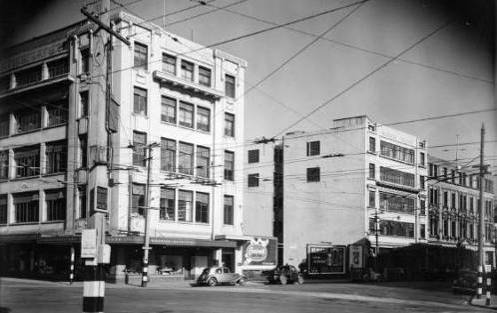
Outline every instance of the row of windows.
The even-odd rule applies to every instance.
[[[394,221],[384,220],[379,221],[377,227],[374,218],[370,218],[369,223],[369,228],[371,233],[374,233],[378,230],[379,235],[390,236],[396,236],[401,237],[414,238],[414,224],[412,223]],[[425,231],[423,223],[421,226],[420,237],[423,238],[425,237]]]
[[[67,123],[68,110],[67,99],[62,99],[62,100],[54,102],[45,106],[36,108],[30,107],[25,108],[22,110],[12,113],[12,120],[10,114],[5,114],[0,117],[0,137],[6,137],[10,135],[20,134],[48,127],[53,127],[63,125]],[[11,131],[11,123],[13,123],[12,132]],[[46,115],[46,119],[41,118]]]
[[[210,195],[206,193],[177,189],[161,188],[160,197],[159,218],[163,220],[179,222],[209,223],[210,215]],[[133,184],[132,193],[132,201],[131,208],[133,213],[140,215],[144,215],[145,205],[145,185],[139,184]],[[233,225],[234,219],[234,197],[230,195],[224,195],[223,222],[226,225]]]
[[[161,99],[161,121],[185,127],[199,130],[209,132],[211,128],[211,114],[210,109],[200,106],[196,106],[190,103],[173,98],[172,97],[162,96]],[[134,91],[133,113],[147,116],[148,109],[147,90],[135,86]],[[224,136],[235,137],[235,116],[230,113],[225,113]]]
[[[414,150],[402,147],[385,141],[380,141],[380,149],[381,155],[404,162],[411,164],[414,164],[415,160],[414,159]],[[372,153],[376,153],[376,138],[372,137],[369,137],[369,144],[368,151]],[[426,156],[424,152],[419,152],[419,166],[425,166],[426,162]]]
[[[478,223],[468,222],[463,220],[459,220],[447,218],[442,218],[441,224],[440,221],[439,216],[434,215],[430,217],[429,221],[430,229],[430,236],[435,238],[441,235],[442,239],[449,240],[457,240],[461,239],[476,240],[478,231],[474,227],[478,227]],[[490,241],[493,237],[494,232],[492,223],[485,223],[485,235],[486,241]]]
[[[428,192],[429,203],[432,205],[437,206],[440,204],[445,208],[457,209],[462,212],[466,212],[469,210],[473,214],[480,204],[480,200],[476,197],[468,196],[467,194],[461,193],[457,196],[456,192],[443,191],[442,198],[442,203],[440,203],[440,197],[439,190],[435,188],[430,188]],[[485,200],[485,211],[487,216],[493,216],[492,209],[493,204],[491,200]]]
[[[379,191],[379,206],[381,211],[393,212],[409,214],[414,214],[416,207],[416,198],[387,192]],[[369,208],[376,208],[376,191],[370,189],[369,194]],[[426,204],[424,199],[420,199],[420,215],[426,215]]]
[[[40,156],[40,146],[33,146],[18,148],[13,150],[13,155],[15,171],[13,173],[13,177],[9,177],[9,150],[0,151],[0,179],[4,180],[11,178],[18,178],[36,176],[40,175],[41,171]],[[67,145],[65,141],[63,142],[54,142],[46,143],[45,156],[45,172],[41,174],[49,174],[64,173],[67,168]]]
[[[38,191],[34,193],[23,193],[13,194],[14,215],[14,219],[13,223],[30,223],[39,222],[40,199]],[[66,202],[65,191],[61,189],[55,190],[44,190],[46,210],[46,221],[60,221],[65,220],[66,212]],[[8,206],[7,195],[0,195],[0,224],[7,224],[8,222],[7,218]]]
[[[141,43],[135,42],[134,45],[134,68],[148,70],[148,46]],[[177,67],[178,58],[172,54],[163,53],[162,58],[162,70],[167,73],[178,76]],[[190,82],[194,82],[195,78],[194,72],[197,67],[194,63],[184,60],[180,60],[180,70],[179,77]],[[210,68],[203,66],[198,66],[198,84],[208,87],[212,87],[212,71]],[[224,78],[225,84],[225,93],[227,97],[235,98],[235,77],[226,73]]]
[[[211,165],[210,158],[210,148],[185,142],[177,141],[173,139],[161,138],[160,151],[161,170],[171,172],[176,172],[188,175],[194,175],[205,178],[209,178]],[[147,141],[147,134],[141,132],[133,131],[133,165],[138,166],[145,166],[147,155],[146,149]],[[233,181],[234,177],[234,152],[229,151],[225,151],[224,156],[224,176],[225,180]]]
[[[463,186],[477,189],[480,188],[480,177],[476,174],[472,174],[468,175],[467,173],[461,172],[454,169],[450,169],[450,173],[448,167],[439,168],[439,165],[430,163],[428,169],[428,173],[430,177],[441,179],[442,181]],[[486,192],[493,193],[493,181],[489,179],[484,179],[484,191]]]

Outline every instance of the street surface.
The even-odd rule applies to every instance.
[[[342,283],[309,283],[302,285],[269,285],[250,283],[246,286],[193,287],[184,282],[152,282],[146,289],[135,286],[127,286],[107,284],[105,299],[105,312],[110,313],[127,312],[162,313],[211,312],[230,312],[298,313],[337,312],[341,313],[354,312],[403,312],[487,312],[489,311],[468,305],[468,296],[452,294],[446,286],[439,283],[384,283],[377,285]],[[0,313],[35,312],[57,313],[62,312],[81,312],[82,294],[82,283],[78,282],[71,286],[64,282],[49,282],[4,278],[0,279]]]

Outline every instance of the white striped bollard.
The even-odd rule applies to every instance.
[[[483,282],[482,271],[483,269],[481,265],[478,266],[477,281],[477,290],[476,295],[477,299],[480,299],[482,295],[482,288]]]
[[[70,269],[69,280],[70,284],[72,284],[74,279],[74,269],[75,255],[75,251],[74,246],[71,246],[70,249]]]
[[[85,277],[83,295],[83,313],[104,313],[104,304],[105,282],[105,272],[102,264],[95,265],[85,266]]]
[[[141,287],[147,287],[148,279],[148,260],[144,260],[144,262],[142,272],[142,278]]]
[[[488,277],[486,279],[486,305],[489,306],[490,306],[491,298],[491,279],[492,278]],[[489,273],[486,274],[489,275]]]

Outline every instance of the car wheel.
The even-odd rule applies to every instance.
[[[217,280],[214,278],[210,278],[207,282],[208,286],[213,287],[217,285]]]
[[[300,275],[298,275],[297,280],[294,282],[299,285],[300,285],[304,283],[304,278]]]
[[[238,280],[238,284],[241,286],[244,286],[246,283],[246,279],[245,278],[241,278]]]
[[[288,280],[286,276],[287,275],[280,275],[280,283],[283,285],[287,284]]]

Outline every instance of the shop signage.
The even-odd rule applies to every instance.
[[[97,256],[97,236],[96,229],[85,229],[82,231],[81,244],[81,258],[96,258]]]
[[[258,237],[254,237],[244,245],[243,250],[243,265],[276,265],[276,239],[264,238]]]
[[[307,247],[307,251],[308,273],[316,275],[317,274],[345,274],[345,254],[346,248],[345,246],[327,245],[316,245],[309,244]]]
[[[349,257],[350,267],[353,268],[363,268],[363,247],[358,245],[351,245],[349,248]]]

